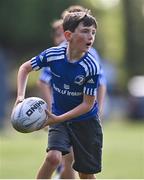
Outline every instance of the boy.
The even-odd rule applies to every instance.
[[[26,82],[29,72],[33,70],[37,70],[43,67],[50,66],[52,74],[52,83],[54,103],[52,109],[53,114],[47,111],[49,117],[47,125],[50,125],[49,131],[48,150],[45,160],[37,175],[37,179],[46,179],[50,178],[53,172],[61,161],[62,155],[67,154],[72,146],[74,153],[74,162],[73,167],[79,174],[80,178],[94,179],[94,174],[101,171],[101,162],[102,140],[102,130],[99,119],[97,114],[98,108],[96,101],[96,92],[100,68],[98,64],[91,54],[88,51],[94,42],[97,25],[95,18],[87,12],[80,12],[78,13],[68,13],[64,19],[63,25],[65,37],[68,43],[68,47],[55,47],[47,49],[38,56],[35,57],[23,64],[20,68],[18,74],[18,91],[16,104],[24,99],[26,86]]]

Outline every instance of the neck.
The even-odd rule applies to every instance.
[[[81,56],[82,58],[85,53],[86,52],[80,52],[74,48],[70,47],[70,45],[68,45],[67,48],[67,56],[68,60],[72,62],[79,61],[81,58]]]

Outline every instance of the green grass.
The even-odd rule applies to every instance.
[[[109,124],[105,124],[104,129],[104,139],[103,160],[103,171],[97,176],[98,178],[119,179],[133,179],[144,178],[144,124],[136,124],[117,122],[112,122]]]
[[[47,143],[47,133],[41,131],[36,133],[26,134],[17,133],[16,131],[13,131],[9,134],[4,135],[1,137],[0,146],[0,178],[5,178],[18,179],[16,178],[24,179],[35,178],[36,174],[37,171],[44,158],[45,154],[45,150]]]
[[[102,173],[100,173],[96,176],[100,179],[134,179],[144,178],[144,124],[134,124],[125,122],[117,121],[113,121],[104,123],[104,137],[103,160],[103,168]],[[11,128],[9,128],[5,133],[1,135],[0,142],[0,178],[3,179],[10,179],[8,178],[15,179],[34,179],[39,168],[45,156],[45,149],[47,145],[47,134],[43,131],[27,134],[22,134],[15,131]]]

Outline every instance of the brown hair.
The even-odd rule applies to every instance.
[[[78,5],[73,5],[63,11],[61,15],[62,20],[63,19],[67,13],[76,12],[81,12],[86,10],[87,9],[82,6]]]
[[[90,14],[88,10],[80,12],[73,12],[66,14],[63,20],[63,27],[64,31],[68,30],[72,32],[74,32],[77,27],[79,24],[80,23],[82,22],[84,26],[90,26],[94,25],[94,26],[97,30],[97,22],[95,18]]]

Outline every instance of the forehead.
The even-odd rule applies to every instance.
[[[83,29],[96,30],[95,26],[93,25],[89,26],[85,26],[83,22],[80,22],[76,29],[80,30]]]

